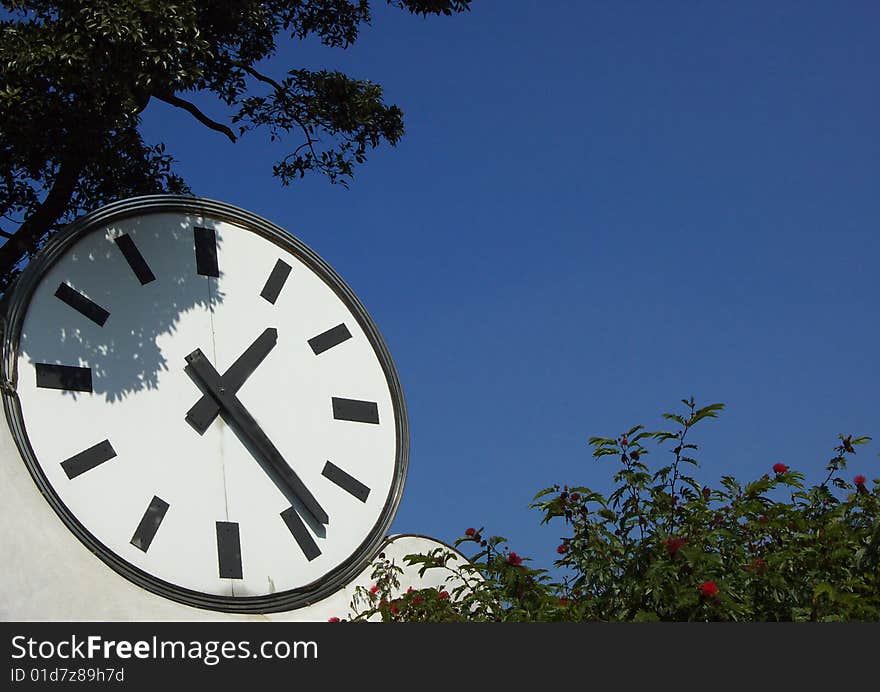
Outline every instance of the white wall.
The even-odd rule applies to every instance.
[[[293,611],[260,615],[238,615],[199,609],[179,604],[148,592],[121,577],[85,548],[66,527],[38,491],[12,440],[4,419],[0,417],[0,541],[3,557],[0,564],[0,619],[7,621],[325,621],[331,617],[347,617],[355,586],[372,584],[370,567],[344,589],[316,604]],[[403,563],[403,556],[447,546],[430,538],[412,535],[392,536],[380,552],[407,570],[401,581],[401,590],[439,585],[445,575],[438,570],[429,570],[423,579],[418,577],[417,570],[407,569]]]

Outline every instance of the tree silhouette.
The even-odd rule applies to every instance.
[[[172,171],[173,158],[161,144],[145,143],[138,130],[141,113],[154,99],[189,112],[196,122],[234,141],[253,129],[267,130],[273,141],[291,141],[272,170],[284,186],[313,171],[344,185],[369,150],[384,142],[394,145],[403,134],[402,110],[383,102],[380,85],[327,70],[291,69],[277,78],[257,70],[258,63],[275,55],[279,40],[302,40],[313,36],[328,47],[344,49],[356,41],[360,27],[371,20],[370,0],[230,0],[223,2],[167,0],[64,1],[2,0],[6,18],[0,24],[0,213],[4,220],[0,232],[7,240],[0,248],[0,290],[7,291],[22,267],[55,231],[83,212],[121,198],[147,193],[188,193],[189,185]],[[385,0],[391,5],[417,15],[449,15],[469,9],[470,0]],[[233,112],[227,124],[210,118],[188,97],[191,93],[211,96]]]

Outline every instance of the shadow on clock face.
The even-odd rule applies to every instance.
[[[224,297],[218,286],[219,278],[200,274],[196,258],[198,244],[194,237],[194,224],[212,229],[214,224],[176,215],[161,214],[116,222],[111,227],[99,229],[80,239],[46,274],[32,297],[21,335],[20,352],[39,372],[40,365],[61,366],[48,371],[66,395],[76,398],[80,392],[91,391],[112,403],[136,392],[157,388],[164,373],[183,371],[183,352],[197,347],[210,348],[212,314]],[[215,257],[223,240],[219,231],[214,240]]]

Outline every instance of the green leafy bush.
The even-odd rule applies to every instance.
[[[850,480],[843,476],[857,449],[871,438],[840,435],[821,482],[807,487],[805,474],[778,461],[759,479],[744,484],[728,474],[715,485],[703,485],[691,475],[698,466],[692,428],[720,414],[722,403],[698,408],[690,398],[681,414],[663,414],[673,429],[652,432],[639,425],[616,437],[593,437],[588,441],[598,462],[615,464],[613,489],[607,496],[583,486],[554,485],[539,492],[532,506],[543,514],[543,523],[561,524],[564,532],[553,574],[529,567],[521,556],[505,548],[505,538],[485,535],[483,529],[469,528],[455,546],[475,548],[469,564],[456,561],[454,552],[442,549],[407,557],[408,564],[421,570],[446,570],[450,586],[398,593],[400,567],[387,560],[376,564],[375,587],[359,589],[353,602],[355,620],[422,621],[880,621],[880,480],[869,481],[861,471]],[[653,468],[647,461],[652,452],[663,452],[668,463]]]

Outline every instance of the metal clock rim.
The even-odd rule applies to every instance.
[[[106,205],[79,218],[47,242],[39,254],[23,271],[10,294],[4,297],[2,357],[0,361],[0,388],[6,421],[21,456],[38,489],[61,520],[80,542],[112,569],[131,582],[153,593],[188,606],[230,613],[267,613],[293,610],[320,601],[348,584],[369,564],[387,543],[387,534],[401,500],[409,463],[409,431],[404,394],[389,350],[369,313],[345,281],[314,251],[293,235],[265,218],[225,202],[182,195],[150,195],[131,198]],[[231,222],[270,241],[298,257],[333,290],[355,317],[367,336],[380,362],[390,390],[396,426],[395,471],[391,489],[377,521],[360,545],[338,566],[311,584],[275,594],[245,597],[218,596],[187,589],[160,579],[126,561],[105,545],[83,526],[55,492],[42,470],[28,438],[17,393],[17,361],[21,331],[33,294],[46,272],[81,238],[107,224],[134,216],[164,212],[182,212]]]

